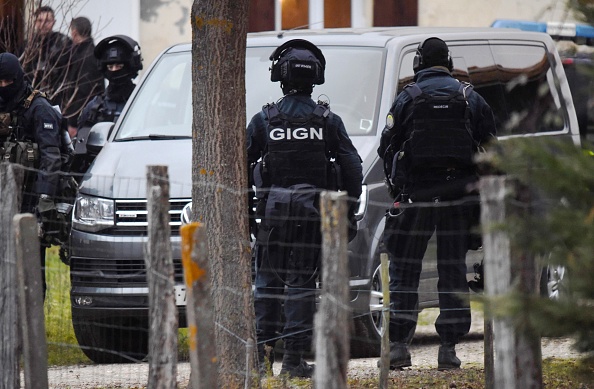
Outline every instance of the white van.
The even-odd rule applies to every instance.
[[[500,139],[521,136],[555,136],[579,145],[579,130],[568,83],[555,46],[549,35],[508,29],[390,27],[386,28],[307,30],[248,34],[246,59],[247,121],[266,103],[276,101],[282,94],[278,83],[269,82],[270,53],[285,41],[297,38],[307,39],[321,48],[327,62],[325,84],[315,87],[313,97],[327,99],[332,110],[342,117],[351,138],[363,160],[364,183],[358,214],[358,235],[349,245],[350,286],[355,325],[351,350],[354,356],[372,355],[379,350],[381,287],[378,270],[385,213],[391,200],[384,185],[384,172],[376,151],[387,113],[395,97],[413,78],[413,58],[418,44],[427,37],[437,36],[446,41],[452,54],[455,78],[473,83],[475,92],[481,94],[494,110]],[[93,129],[89,142],[102,149],[83,180],[74,210],[71,243],[71,297],[73,322],[76,336],[86,355],[95,362],[102,363],[142,360],[148,352],[148,294],[143,252],[147,229],[145,187],[146,165],[168,165],[171,184],[171,228],[176,280],[182,286],[179,227],[182,210],[191,200],[191,130],[192,126],[191,83],[191,44],[168,48],[156,59],[139,84],[116,125],[99,125]],[[419,292],[419,309],[437,306],[435,246],[427,250]],[[534,103],[537,93],[545,91],[548,116],[532,128],[519,128],[506,125]],[[468,254],[468,278],[473,278],[473,264],[480,261],[483,253],[474,251]],[[183,290],[180,286],[180,325],[185,323]]]

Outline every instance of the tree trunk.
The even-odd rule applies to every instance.
[[[509,233],[497,227],[514,215],[524,219],[531,217],[531,197],[529,189],[517,184],[515,188],[507,177],[492,176],[481,178],[481,223],[483,227],[485,254],[484,266],[485,282],[485,294],[488,299],[485,310],[490,322],[485,328],[485,379],[487,388],[542,388],[541,342],[538,331],[534,331],[528,320],[523,321],[510,315],[502,316],[492,316],[500,303],[494,299],[510,293],[517,293],[516,299],[527,299],[537,291],[536,274],[537,274],[534,257],[527,249],[528,245],[519,238],[510,238]],[[513,201],[506,203],[506,195],[513,193]]]
[[[248,217],[245,121],[245,59],[248,0],[199,1],[195,0],[192,7],[192,21],[193,152],[192,171],[193,187],[192,191],[194,220],[204,224],[207,232],[210,261],[211,287],[215,310],[217,354],[219,358],[219,386],[227,388],[242,387],[255,367],[253,358],[246,359],[247,340],[255,338],[253,303],[251,288],[251,259],[248,232]],[[246,367],[246,360],[252,361]]]
[[[319,309],[315,316],[315,328],[314,332],[316,351],[316,367],[314,380],[316,388],[338,389],[347,387],[347,368],[350,351],[351,315],[351,310],[349,306],[349,278],[347,244],[347,197],[345,192],[337,192],[323,191],[320,197],[322,244],[322,295]]]
[[[174,267],[172,257],[171,243],[169,224],[170,219],[169,212],[170,208],[169,199],[169,180],[167,166],[147,166],[147,201],[148,241],[145,247],[145,260],[149,290],[149,326],[150,330],[149,353],[149,374],[148,389],[175,387],[177,375],[177,354],[178,312],[175,304],[174,283]]]
[[[37,218],[31,214],[19,214],[14,217],[12,226],[14,230],[15,239],[17,278],[17,289],[20,316],[19,320],[21,329],[23,351],[23,368],[25,389],[32,389],[37,388],[48,389],[47,348],[45,326],[43,289],[41,277],[40,254],[40,246],[38,234],[38,225]]]
[[[190,365],[191,369],[189,389],[208,389],[217,387],[217,372],[214,313],[210,288],[209,277],[207,271],[209,259],[205,227],[198,223],[191,223],[183,226],[180,231],[182,239],[182,261],[184,269],[184,276],[187,293],[187,307],[186,311],[188,326]]]

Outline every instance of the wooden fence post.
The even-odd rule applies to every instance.
[[[43,295],[40,260],[40,247],[37,218],[31,214],[17,214],[13,220],[16,242],[16,262],[18,278],[18,296],[20,317],[19,322],[22,330],[24,369],[24,381],[26,389],[48,389],[47,356],[47,349],[44,318]]]
[[[182,260],[187,296],[186,314],[188,323],[190,364],[191,369],[189,389],[210,388],[216,388],[218,380],[216,349],[215,344],[215,325],[213,308],[214,304],[212,300],[208,274],[208,247],[205,227],[199,223],[191,223],[181,227],[182,247]]]
[[[526,295],[537,292],[535,278],[536,268],[534,257],[523,248],[513,248],[509,236],[501,227],[505,222],[507,214],[513,213],[526,217],[525,213],[530,204],[525,201],[531,199],[526,188],[514,188],[504,176],[494,176],[481,178],[481,223],[483,227],[485,292],[487,297],[502,296],[514,290]],[[505,389],[536,389],[542,387],[542,377],[540,343],[540,337],[531,332],[529,328],[515,328],[510,317],[492,317],[491,303],[487,299],[485,313],[485,366],[486,388]],[[511,193],[519,206],[508,207],[505,200]]]
[[[149,343],[149,373],[148,388],[176,388],[177,375],[178,313],[175,303],[174,282],[174,269],[173,265],[170,235],[169,196],[169,186],[168,171],[166,166],[147,166],[147,199],[148,241],[145,247],[145,260],[149,290],[149,312],[150,316]]]
[[[13,164],[0,163],[0,288],[0,335],[0,368],[2,372],[0,376],[0,388],[20,388],[19,359],[19,342],[17,298],[17,269],[15,265],[15,249],[14,244],[13,217],[19,212],[23,173],[22,169],[15,169]]]
[[[349,355],[351,324],[351,314],[349,304],[349,277],[347,255],[347,195],[343,192],[333,192],[323,191],[320,198],[322,242],[322,296],[320,306],[315,317],[315,326],[316,364],[314,385],[318,388],[332,389],[347,388],[347,371]]]
[[[390,305],[389,282],[389,267],[388,254],[383,252],[380,256],[381,264],[381,277],[383,300],[382,329],[380,364],[380,372],[379,389],[388,389],[389,364],[390,365],[389,359],[390,347],[389,332],[390,310],[389,312]]]

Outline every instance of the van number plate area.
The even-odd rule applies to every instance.
[[[174,288],[175,296],[175,300],[176,306],[185,306],[186,304],[186,286],[184,285],[175,285]]]

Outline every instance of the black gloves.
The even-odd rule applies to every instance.
[[[55,240],[60,234],[64,221],[59,216],[52,198],[48,195],[42,194],[39,198],[37,208],[38,219],[41,226],[39,234],[42,243],[51,244],[55,244]]]

